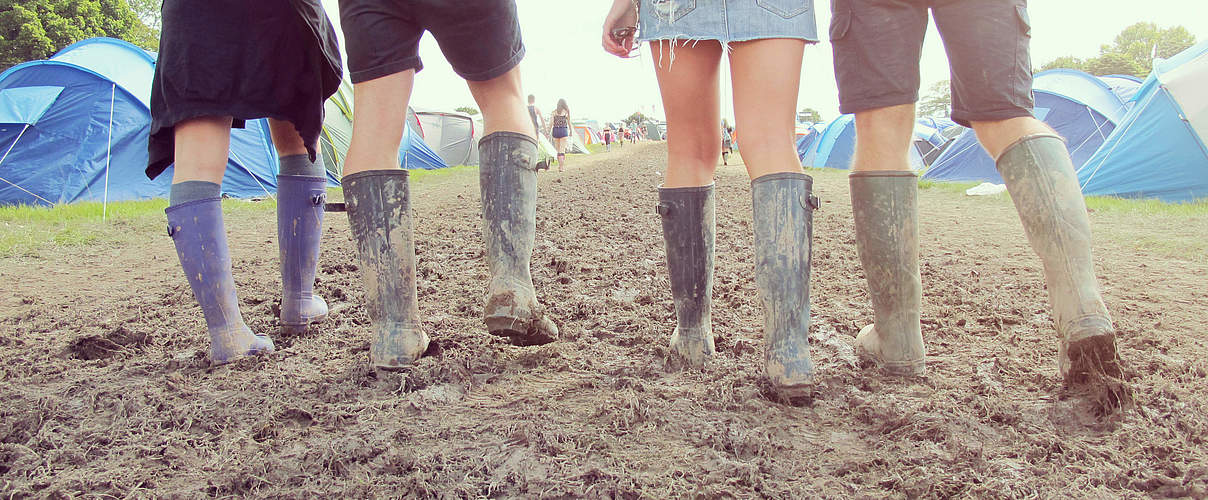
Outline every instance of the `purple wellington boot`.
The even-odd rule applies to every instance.
[[[242,320],[231,269],[231,262],[223,221],[220,198],[210,198],[181,204],[167,208],[168,231],[175,244],[181,266],[202,309],[211,338],[210,359],[214,364],[223,364],[246,355],[273,352],[273,342],[266,336],[255,335]]]
[[[296,334],[304,332],[309,324],[321,322],[326,319],[328,307],[324,300],[313,293],[313,289],[318,261],[325,200],[326,179],[322,177],[279,175],[277,204],[279,250],[282,282],[282,300],[280,310],[281,330],[283,334]]]

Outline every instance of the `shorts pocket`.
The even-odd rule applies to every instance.
[[[851,22],[851,15],[850,11],[841,11],[833,13],[829,29],[830,41],[834,42],[843,39],[847,34],[849,30]]]
[[[696,9],[696,0],[651,0],[651,5],[657,17],[664,22],[675,22]]]
[[[1021,33],[1025,36],[1030,37],[1031,31],[1030,19],[1027,11],[1027,7],[1023,5],[1019,5],[1015,8],[1020,27]]]
[[[812,5],[812,0],[756,0],[756,4],[762,8],[785,19],[795,17],[808,11]]]

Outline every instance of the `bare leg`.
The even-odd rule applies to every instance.
[[[292,122],[269,118],[268,121],[273,142],[278,155],[282,157],[286,156],[302,154],[308,154],[306,145]]]
[[[716,159],[720,154],[720,109],[718,80],[722,47],[717,41],[702,41],[690,44],[681,43],[674,48],[674,62],[670,56],[671,50],[669,41],[650,42],[655,70],[668,123],[668,165],[663,187],[670,188],[711,185],[716,165]]]
[[[731,44],[730,58],[736,123],[743,135],[743,159],[751,179],[778,172],[802,172],[794,141],[795,107],[800,81],[800,72],[788,69],[800,66],[805,44],[803,40],[785,39],[765,39]],[[767,71],[767,68],[784,68],[777,71]]]
[[[411,92],[414,76],[414,69],[361,83],[354,84],[354,98],[357,108],[353,118],[353,133],[344,168],[345,176],[369,170],[395,170],[400,168],[398,151],[406,121],[406,110]]]
[[[224,117],[199,117],[175,124],[175,159],[173,184],[188,181],[203,181],[221,184],[227,165],[232,119],[229,115]]]

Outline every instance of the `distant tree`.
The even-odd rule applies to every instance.
[[[946,117],[950,115],[951,99],[950,83],[949,80],[943,80],[931,85],[928,89],[925,96],[919,101],[916,112],[918,116],[933,117]]]
[[[799,111],[797,115],[797,120],[800,122],[808,122],[817,123],[823,121],[822,115],[815,109],[806,107]]]
[[[1037,72],[1061,68],[1083,70],[1084,72],[1086,63],[1081,59],[1073,56],[1062,56],[1047,63],[1040,67]]]
[[[455,111],[462,112],[472,116],[480,113],[476,108],[463,106],[461,107],[455,108]]]
[[[635,112],[623,121],[627,123],[637,124],[644,123],[649,120],[645,115],[640,112]]]
[[[1119,74],[1143,77],[1147,76],[1151,67],[1147,56],[1144,61],[1137,60],[1121,53],[1105,53],[1086,62],[1082,70],[1093,75],[1106,75]]]
[[[106,36],[122,39],[151,50],[158,50],[158,34],[141,21],[125,0],[0,0],[0,67],[6,67],[26,61],[49,58],[57,51],[73,43],[91,37]]]
[[[1060,57],[1041,66],[1040,70],[1059,68],[1068,68],[1079,69],[1095,75],[1126,74],[1145,78],[1152,68],[1151,56],[1162,58],[1168,58],[1195,44],[1195,38],[1186,28],[1179,26],[1163,29],[1153,23],[1139,22],[1128,27],[1121,31],[1110,44],[1101,45],[1099,55],[1085,61],[1069,56]]]
[[[161,9],[163,0],[126,0],[138,18],[158,36],[162,25],[162,18]]]

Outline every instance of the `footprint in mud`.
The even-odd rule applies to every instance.
[[[91,360],[106,359],[132,348],[142,348],[151,342],[148,334],[137,332],[132,332],[120,325],[116,330],[104,335],[91,335],[79,337],[68,346],[65,353],[70,359]]]

